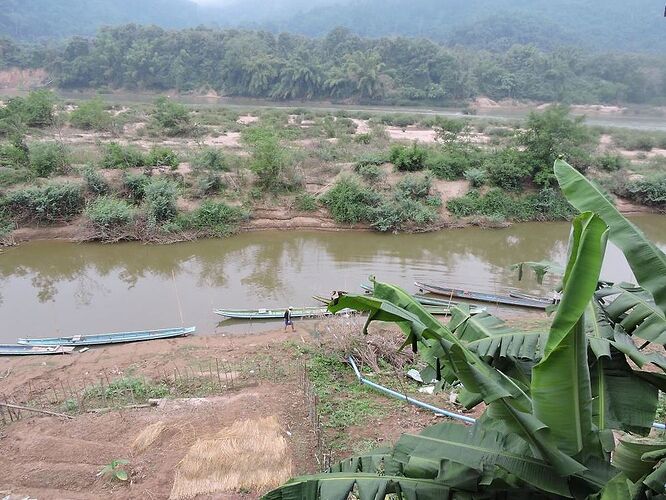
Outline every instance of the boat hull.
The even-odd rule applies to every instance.
[[[18,340],[18,344],[34,346],[88,346],[135,342],[179,337],[188,335],[195,332],[196,327],[190,327],[186,328],[175,328],[156,330],[151,330],[128,332],[121,332],[106,334],[83,335],[66,337],[40,338],[22,338]]]
[[[66,354],[71,353],[74,349],[74,347],[57,346],[38,346],[16,345],[0,345],[0,356],[15,356],[20,355],[24,356],[29,355],[47,355]]]
[[[451,288],[417,282],[414,284],[423,292],[427,292],[439,295],[489,303],[546,310],[549,304],[541,301],[520,298],[508,296],[502,296],[478,292],[468,291],[461,289]]]
[[[228,318],[235,319],[255,320],[266,319],[283,319],[286,309],[281,309],[276,309],[241,310],[228,310],[220,309],[213,311],[218,315]],[[323,307],[309,307],[305,308],[294,308],[291,313],[292,318],[311,318],[331,315],[327,308]]]

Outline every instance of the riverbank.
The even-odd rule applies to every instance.
[[[287,479],[282,468],[287,466],[287,477],[320,471],[317,460],[332,454],[333,461],[395,441],[402,432],[415,432],[442,419],[428,412],[388,399],[360,386],[343,360],[352,345],[360,353],[373,353],[379,359],[402,364],[410,360],[395,353],[399,344],[394,332],[378,331],[367,338],[360,335],[361,323],[354,324],[355,331],[333,320],[319,326],[328,332],[326,338],[314,339],[311,331],[298,324],[296,332],[275,330],[250,337],[208,336],[94,348],[84,353],[50,357],[42,364],[36,359],[0,359],[0,384],[4,398],[18,404],[68,413],[71,419],[42,415],[23,411],[19,420],[11,422],[5,409],[5,422],[0,421],[0,466],[5,470],[0,481],[0,491],[11,498],[71,499],[169,497],[181,460],[198,440],[205,440],[234,428],[234,424],[272,418],[278,422],[277,433],[272,439],[286,442],[286,451],[280,463],[267,463],[255,450],[246,450],[255,468],[262,467],[269,482],[256,487],[245,486],[242,476],[252,476],[251,470],[228,470],[228,474],[241,473],[235,490],[213,485],[209,493],[218,498],[254,498]],[[307,364],[308,377],[319,397],[318,411],[323,427],[317,432],[308,413],[313,409],[303,390],[302,365]],[[130,481],[126,483],[95,475],[106,463],[125,458]],[[431,396],[417,392],[417,385],[404,378],[399,389],[441,406],[456,409],[448,400],[448,395]],[[385,370],[369,375],[381,383],[396,383],[395,372]],[[159,398],[157,406],[129,409],[120,408],[144,403],[149,396]],[[92,411],[97,407],[114,407],[108,411]],[[151,439],[146,439],[146,429],[152,429]],[[141,446],[135,440],[143,435]],[[320,433],[323,445],[316,442]]]

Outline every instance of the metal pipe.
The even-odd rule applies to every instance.
[[[477,421],[474,418],[452,412],[436,407],[424,402],[410,398],[407,395],[396,392],[381,385],[364,378],[360,372],[352,356],[350,356],[349,361],[357,377],[360,382],[388,395],[406,401],[406,402],[434,412],[435,413],[468,423],[473,424]],[[661,423],[654,422],[651,427],[662,430],[666,430],[666,425]]]
[[[406,402],[434,412],[435,413],[472,424],[476,422],[474,418],[448,411],[431,405],[422,401],[410,398],[406,394],[401,394],[364,378],[361,374],[351,355],[349,361],[356,374],[357,377],[360,382],[388,395],[406,401]]]

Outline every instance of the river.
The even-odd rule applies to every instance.
[[[250,232],[228,238],[158,246],[137,243],[103,244],[77,244],[55,241],[37,241],[4,250],[0,255],[0,342],[13,342],[20,336],[44,336],[133,330],[195,324],[201,334],[227,333],[232,334],[249,333],[277,325],[221,322],[212,312],[214,308],[251,308],[314,305],[311,294],[328,294],[333,290],[355,291],[371,274],[414,291],[413,280],[460,285],[470,289],[502,293],[512,287],[546,294],[548,286],[539,287],[531,276],[520,283],[510,267],[514,262],[545,259],[562,262],[565,257],[569,226],[565,223],[528,223],[495,230],[475,228],[451,229],[432,233],[389,235],[367,232]],[[622,255],[614,248],[609,248],[603,272],[604,279],[616,281],[631,280],[632,275]],[[666,247],[666,216],[646,215],[635,220],[660,247]]]

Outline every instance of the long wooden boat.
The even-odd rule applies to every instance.
[[[433,315],[441,315],[446,316],[451,314],[451,306],[448,301],[439,301],[443,305],[435,305],[421,304],[424,308],[428,312]],[[470,309],[470,314],[477,314],[485,311],[485,308],[472,305]],[[318,301],[327,304],[329,303],[331,299],[321,296],[316,295],[312,297]],[[418,296],[413,296],[416,298]]]
[[[282,319],[287,308],[275,308],[273,309],[252,309],[244,310],[218,309],[213,312],[216,314],[227,318],[252,320],[259,319]],[[291,314],[292,318],[310,318],[331,315],[326,307],[314,306],[316,307],[301,307],[293,308]]]
[[[18,345],[0,345],[0,356],[29,355],[45,355],[66,354],[71,353],[74,349],[74,347],[59,346],[40,346]]]
[[[480,292],[467,291],[465,290],[415,282],[420,291],[425,292],[452,297],[497,304],[532,308],[545,310],[549,304],[544,302],[530,299],[498,295]]]
[[[22,338],[18,340],[19,344],[35,346],[85,346],[135,342],[186,336],[196,331],[196,327],[181,327],[164,329],[102,334],[81,335],[47,338]]]
[[[411,296],[419,303],[425,306],[444,307],[449,308],[460,304],[461,303],[451,300],[434,298],[421,294],[412,294]],[[470,314],[477,314],[486,310],[485,308],[474,305],[470,305]],[[369,293],[373,293],[373,286],[366,284],[362,284],[360,288]]]
[[[514,290],[513,290],[508,294],[512,297],[531,300],[541,302],[548,304],[552,304],[553,300],[546,297],[538,296],[533,295]]]

